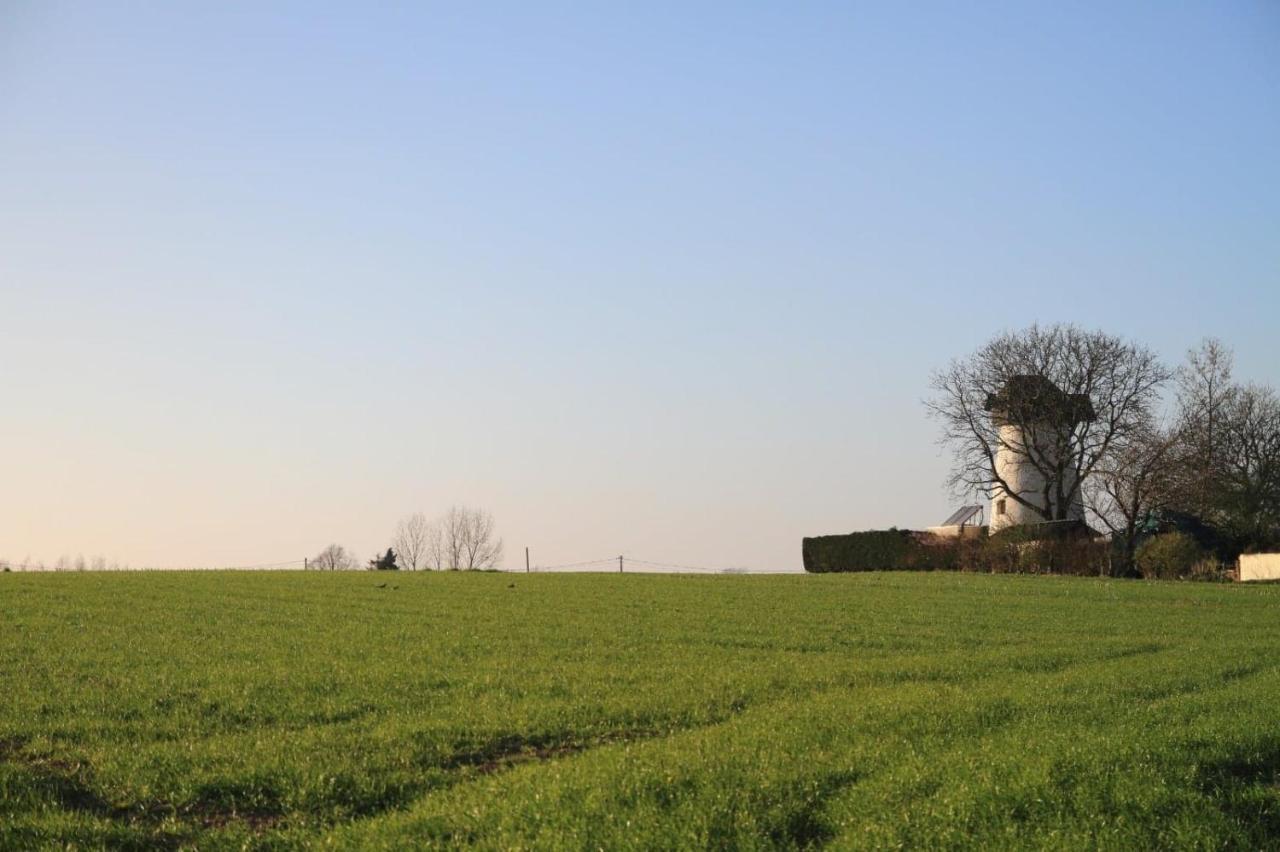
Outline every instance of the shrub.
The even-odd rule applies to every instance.
[[[1010,527],[993,534],[983,545],[978,560],[983,569],[996,573],[1039,573],[1084,576],[1101,576],[1107,574],[1110,563],[1108,556],[1109,545],[1094,538],[1094,534],[1083,522],[1071,521]]]
[[[1192,577],[1198,565],[1206,561],[1206,553],[1191,535],[1179,532],[1157,534],[1138,547],[1135,557],[1137,568],[1145,579],[1184,579]]]
[[[1153,529],[1149,531],[1159,534],[1176,532],[1188,535],[1207,553],[1214,555],[1221,562],[1230,562],[1235,560],[1241,552],[1251,548],[1250,542],[1193,514],[1168,510],[1152,514]]]
[[[1209,582],[1222,582],[1229,579],[1227,567],[1211,556],[1197,562],[1192,567],[1188,579]]]
[[[974,570],[996,573],[1018,573],[1020,566],[1020,551],[1017,542],[1007,537],[996,535],[983,541],[975,556]]]

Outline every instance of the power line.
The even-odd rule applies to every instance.
[[[646,560],[624,555],[621,559],[622,564],[635,564],[658,568],[666,568],[684,572],[697,573],[728,573],[733,569]],[[609,557],[607,558],[589,560],[546,566],[534,566],[532,570],[536,572],[547,572],[591,566],[596,566],[596,570],[603,572],[612,572],[619,569],[620,557]]]
[[[274,568],[284,567],[292,565],[303,565],[308,560],[302,559],[294,559],[285,561],[272,563],[242,566],[228,566],[222,570],[252,570]]]
[[[535,566],[533,570],[542,571],[546,571],[600,564],[611,564],[617,557],[607,557],[607,558],[591,560],[547,566]]]
[[[701,566],[695,566],[671,563],[657,562],[633,558],[629,561],[652,566],[673,568],[681,570],[696,571],[722,572],[724,569]]]

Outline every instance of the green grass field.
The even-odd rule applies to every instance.
[[[492,848],[1057,847],[1280,848],[1280,588],[947,574],[709,577],[602,575],[145,573],[0,576],[0,848],[392,848],[467,845]]]

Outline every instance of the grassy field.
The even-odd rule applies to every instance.
[[[164,573],[0,576],[0,847],[395,848],[470,844],[488,848],[1042,847],[1280,848],[1280,588],[945,574],[738,577]]]

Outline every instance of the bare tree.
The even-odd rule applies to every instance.
[[[426,537],[424,561],[427,568],[438,571],[445,570],[449,565],[448,549],[445,542],[444,525],[442,521],[428,523],[426,531]]]
[[[941,442],[954,449],[955,461],[949,483],[957,494],[1000,492],[1046,520],[1066,520],[1080,503],[1082,485],[1120,441],[1134,435],[1146,423],[1161,386],[1171,374],[1147,348],[1098,331],[1087,331],[1073,325],[1032,326],[1024,331],[1002,333],[966,358],[958,359],[932,376],[933,397],[925,403],[942,427]],[[1037,472],[1044,493],[1027,496],[1012,488],[995,461],[1001,449]]]
[[[1188,351],[1186,363],[1177,370],[1177,428],[1179,437],[1176,460],[1180,509],[1209,521],[1220,522],[1220,493],[1224,468],[1222,433],[1230,408],[1240,389],[1232,381],[1233,353],[1217,339],[1208,338],[1196,349]]]
[[[1206,339],[1198,348],[1188,352],[1186,364],[1178,371],[1177,451],[1175,468],[1177,475],[1175,509],[1226,535],[1230,549],[1273,546],[1280,543],[1280,401],[1272,389],[1256,385],[1240,386],[1232,378],[1233,357],[1230,349],[1216,339]]]
[[[315,557],[310,563],[319,570],[351,570],[358,567],[358,560],[342,546],[337,544],[330,544]]]
[[[427,566],[432,526],[429,520],[421,513],[414,513],[404,518],[398,523],[393,539],[393,547],[404,570],[415,571]]]
[[[466,526],[464,511],[461,507],[454,506],[442,516],[439,522],[440,528],[443,567],[448,570],[459,570],[463,564],[464,543]]]
[[[464,539],[465,567],[469,570],[485,570],[495,568],[502,557],[503,549],[503,541],[495,536],[495,523],[491,514],[482,510],[463,510],[467,520]]]
[[[503,541],[495,537],[495,523],[491,514],[483,510],[454,506],[443,517],[439,523],[439,557],[444,567],[453,570],[481,570],[494,568],[502,557]]]
[[[1159,510],[1168,506],[1173,497],[1176,477],[1172,459],[1178,448],[1178,433],[1148,423],[1120,437],[1113,445],[1111,450],[1098,464],[1084,486],[1086,502],[1094,518],[1121,543],[1120,565],[1113,566],[1114,573],[1124,576],[1134,575],[1134,559],[1139,529]]]
[[[1280,543],[1280,397],[1269,387],[1249,385],[1237,389],[1225,407],[1219,435],[1222,466],[1219,499],[1226,526],[1245,546],[1273,546]]]

